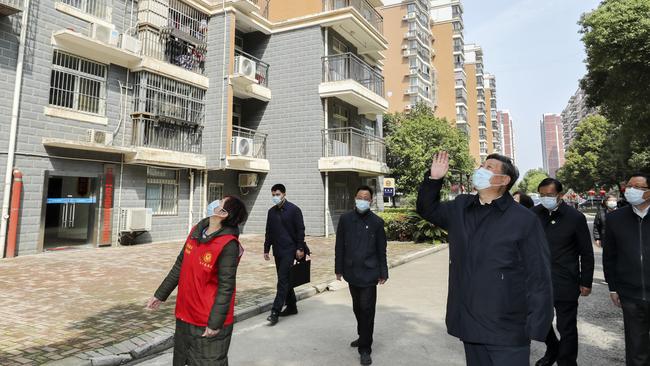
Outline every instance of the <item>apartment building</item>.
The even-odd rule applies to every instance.
[[[467,75],[464,68],[465,59],[464,50],[464,38],[463,7],[460,0],[430,0],[431,7],[432,31],[434,38],[434,44],[435,52],[433,60],[433,66],[437,73],[436,81],[437,101],[437,107],[435,113],[438,117],[445,118],[450,121],[455,121],[456,126],[469,135],[470,129],[468,121],[468,98]]]
[[[386,36],[388,40],[389,48],[385,53],[384,72],[392,77],[386,79],[386,92],[390,112],[407,112],[413,109],[416,104],[423,103],[429,106],[432,110],[436,108],[436,94],[435,90],[436,74],[432,65],[433,45],[433,39],[431,31],[428,0],[404,0],[398,3],[382,7],[378,10],[384,19]]]
[[[574,95],[570,97],[568,102],[561,115],[563,130],[563,144],[565,151],[569,147],[571,143],[576,136],[576,128],[583,119],[590,115],[596,114],[597,112],[596,108],[588,107],[586,103],[586,96],[584,91],[580,87],[574,94]]]
[[[564,156],[563,135],[562,124],[560,115],[556,114],[544,114],[540,123],[543,163],[543,168],[551,177],[555,177],[558,169],[563,166],[565,161]]]
[[[516,163],[515,133],[514,128],[514,123],[511,114],[509,110],[497,110],[497,118],[502,128],[502,143],[503,149],[502,153],[506,156],[510,157]]]
[[[486,103],[487,111],[487,116],[489,116],[490,122],[488,125],[488,131],[487,135],[488,141],[488,153],[497,153],[502,154],[502,129],[501,124],[498,119],[497,109],[496,75],[486,73],[484,79],[484,87],[486,96],[488,103]]]
[[[91,247],[129,242],[142,243],[184,239],[190,226],[203,216],[207,202],[233,193],[243,198],[251,211],[244,233],[262,233],[270,200],[270,187],[277,182],[287,185],[289,199],[303,208],[307,235],[325,235],[333,231],[340,215],[353,207],[355,187],[365,183],[381,191],[381,177],[388,172],[381,122],[389,104],[384,96],[383,59],[389,43],[383,32],[383,18],[374,8],[384,5],[380,0],[305,0],[301,1],[231,0],[220,2],[194,0],[60,0],[32,2],[30,8],[0,18],[2,58],[2,109],[11,111],[20,27],[15,27],[23,12],[28,11],[29,26],[17,124],[18,128],[13,166],[24,173],[17,254],[28,254],[61,247]],[[9,146],[9,134],[0,134],[0,146]],[[11,122],[7,117],[0,122],[4,132]],[[3,153],[0,168],[5,171],[8,161]],[[380,198],[374,208],[383,208]]]
[[[484,161],[488,154],[487,129],[487,120],[485,98],[485,92],[483,72],[483,52],[480,46],[473,44],[466,44],[464,47],[464,70],[467,77],[467,94],[468,116],[470,153],[477,163]]]

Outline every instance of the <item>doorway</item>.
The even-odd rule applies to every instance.
[[[96,240],[94,236],[97,210],[97,177],[90,177],[46,175],[45,188],[46,186],[44,231],[43,250],[50,250],[58,248],[94,244]]]

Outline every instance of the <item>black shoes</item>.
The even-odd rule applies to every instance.
[[[267,321],[269,321],[270,325],[273,326],[277,324],[279,320],[279,313],[276,311],[271,311],[271,314],[267,317]]]
[[[359,339],[357,339],[355,340],[350,343],[350,347],[358,348],[359,344]]]
[[[543,357],[535,363],[535,366],[552,366],[556,361],[556,357],[553,357],[546,355]]]
[[[281,312],[280,312],[279,316],[282,317],[299,314],[298,313],[298,311],[296,307],[287,307],[286,309]]]
[[[368,365],[372,364],[372,360],[370,354],[371,353],[365,353],[365,352],[360,354],[360,364],[363,365]]]

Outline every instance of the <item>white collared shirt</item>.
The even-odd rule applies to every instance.
[[[645,208],[644,210],[639,209],[635,206],[633,206],[633,210],[639,217],[643,219],[648,214],[650,207],[650,206]]]

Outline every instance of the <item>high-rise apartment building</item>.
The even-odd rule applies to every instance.
[[[433,40],[430,27],[429,6],[428,0],[404,0],[399,3],[382,7],[379,10],[384,19],[385,31],[389,46],[384,63],[384,74],[392,76],[386,79],[386,93],[391,112],[402,112],[409,111],[418,103],[424,103],[434,110],[436,97],[435,88],[435,79],[436,75],[432,66]]]
[[[487,136],[488,140],[488,149],[489,153],[502,153],[501,125],[498,119],[497,110],[497,102],[496,77],[492,74],[486,73],[484,77],[484,86],[486,97],[486,104],[487,112],[486,114],[490,121],[488,124],[488,132]]]
[[[468,113],[468,101],[467,76],[464,69],[465,56],[464,51],[464,39],[463,8],[460,0],[431,0],[431,8],[432,30],[434,37],[434,44],[435,52],[433,60],[433,66],[436,71],[436,79],[437,107],[435,113],[439,117],[456,122],[456,126],[469,134]]]
[[[37,35],[26,44],[25,72],[15,69],[18,56],[17,15],[0,17],[3,42],[0,47],[6,60],[0,88],[12,91],[18,77],[23,81],[18,107],[17,134],[0,133],[0,146],[10,146],[9,138],[16,138],[15,160],[0,156],[0,171],[22,170],[25,178],[18,241],[18,254],[34,253],[62,246],[88,246],[115,245],[119,237],[127,241],[150,242],[184,239],[189,227],[203,216],[207,202],[232,194],[241,195],[251,213],[244,229],[247,233],[263,233],[273,183],[286,184],[289,199],[302,207],[308,235],[323,235],[333,230],[340,215],[354,206],[355,187],[365,183],[381,191],[381,178],[387,171],[381,117],[389,108],[384,95],[383,54],[388,48],[381,15],[374,9],[383,5],[382,0],[312,0],[290,1],[246,0],[209,1],[197,0],[84,1],[63,0],[38,2],[38,13],[29,13],[30,34]],[[13,99],[0,99],[1,109],[11,111]],[[7,116],[0,122],[3,133],[13,123]],[[10,196],[0,188],[3,200]]]
[[[483,52],[480,46],[473,44],[466,44],[464,47],[464,55],[465,57],[464,70],[467,76],[468,123],[469,127],[470,154],[473,156],[477,163],[484,161],[488,154],[487,123],[483,63]]]
[[[509,110],[499,110],[497,113],[497,118],[502,128],[502,143],[503,149],[502,153],[507,156],[516,161],[515,135],[512,116]]]
[[[586,96],[584,90],[578,88],[574,95],[570,97],[566,107],[561,114],[563,129],[563,142],[565,151],[569,147],[576,135],[576,129],[580,122],[586,117],[597,113],[597,109],[588,107],[586,103]]]
[[[562,122],[559,114],[544,114],[540,123],[543,163],[543,168],[551,177],[555,177],[558,169],[564,165],[564,154]]]

